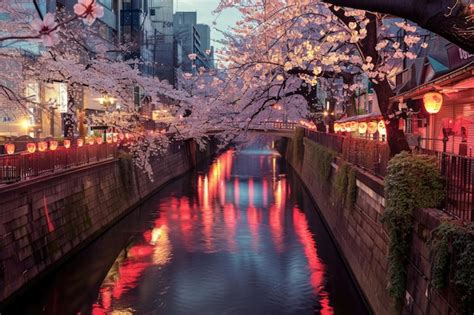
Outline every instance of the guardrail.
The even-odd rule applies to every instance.
[[[425,149],[419,149],[414,153],[425,154],[435,156],[441,173],[446,181],[446,195],[444,205],[444,211],[460,219],[470,222],[474,222],[474,158]],[[387,143],[332,134],[305,129],[305,136],[319,144],[324,146],[336,152],[343,159],[381,178],[385,177],[390,156],[390,151]]]
[[[24,152],[0,156],[0,184],[4,184],[16,182],[33,178],[45,174],[67,169],[78,166],[92,164],[117,157],[117,143],[112,144],[104,143],[103,144],[85,145],[81,147],[75,145],[68,148],[62,147],[58,147],[55,151],[49,150],[32,153]]]
[[[446,180],[445,189],[446,187],[444,205],[445,211],[463,220],[473,222],[474,220],[474,158],[472,157],[463,156],[421,148],[417,150],[417,153],[435,156],[441,173]]]

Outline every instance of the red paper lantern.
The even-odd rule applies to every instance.
[[[112,135],[108,134],[110,135],[107,135],[106,140],[107,143],[111,144],[113,142]]]
[[[36,144],[34,143],[27,143],[27,151],[30,153],[34,153],[36,150]]]
[[[125,137],[123,133],[121,133],[119,134],[119,138],[122,142],[123,141]]]
[[[368,127],[367,129],[369,134],[375,134],[376,131],[377,133],[377,123],[376,121],[372,121],[368,123]]]
[[[78,138],[77,141],[77,146],[79,147],[83,147],[84,143],[84,140],[82,138]]]
[[[63,146],[67,149],[69,149],[71,145],[71,141],[69,139],[65,139],[63,142]]]
[[[112,139],[114,143],[118,142],[118,136],[115,132],[112,137]]]
[[[96,140],[97,144],[102,144],[103,143],[103,139],[100,135],[99,137],[96,137]]]
[[[90,138],[89,136],[88,143],[89,145],[93,145],[95,141],[94,139],[95,138],[91,136]]]
[[[5,144],[5,149],[8,155],[9,154],[14,154],[15,152],[15,145],[12,143],[7,143],[9,144]]]
[[[429,114],[435,114],[439,112],[443,103],[443,95],[437,92],[428,92],[430,93],[426,93],[423,97],[424,106],[426,110]]]
[[[38,142],[38,151],[43,152],[47,150],[48,146],[47,142],[43,141],[39,141],[41,142]]]
[[[51,142],[50,140],[49,146],[50,150],[55,151],[57,149],[58,145],[58,141],[54,140],[52,140]]]

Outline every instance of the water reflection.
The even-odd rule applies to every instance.
[[[366,310],[312,205],[296,178],[288,177],[284,162],[271,150],[250,150],[238,152],[228,150],[217,158],[208,168],[170,184],[143,208],[147,214],[140,219],[142,223],[131,234],[126,222],[120,227],[107,233],[104,237],[117,240],[127,239],[128,234],[128,241],[97,243],[85,252],[78,262],[64,268],[70,272],[59,271],[57,277],[48,282],[55,298],[46,293],[38,302],[45,314],[159,314],[302,314],[309,313],[332,314],[365,314]],[[101,265],[105,276],[93,278],[101,281],[87,287],[96,296],[92,299],[78,294],[73,307],[65,306],[65,301],[58,301],[58,289],[71,273],[81,273],[85,256],[92,265]],[[95,252],[117,248],[114,263],[94,260]],[[29,309],[20,313],[35,313]]]

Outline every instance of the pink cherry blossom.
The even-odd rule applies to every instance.
[[[103,17],[104,13],[104,10],[102,6],[98,4],[96,0],[78,0],[78,3],[73,6],[75,14],[82,18],[83,22],[88,25],[92,25],[97,17],[98,18]]]
[[[45,46],[52,46],[58,41],[57,26],[58,25],[55,21],[55,15],[51,13],[47,13],[42,21],[40,18],[36,18],[30,23],[33,29],[39,32],[40,36],[40,40],[42,41]]]

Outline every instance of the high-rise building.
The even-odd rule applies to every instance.
[[[210,29],[208,25],[202,24],[197,24],[197,12],[176,12],[174,15],[173,26],[175,39],[182,49],[181,60],[182,58],[181,67],[184,72],[193,72],[200,67],[211,68],[212,54],[213,50],[210,44]],[[192,54],[196,55],[195,60],[192,60],[188,57]]]

